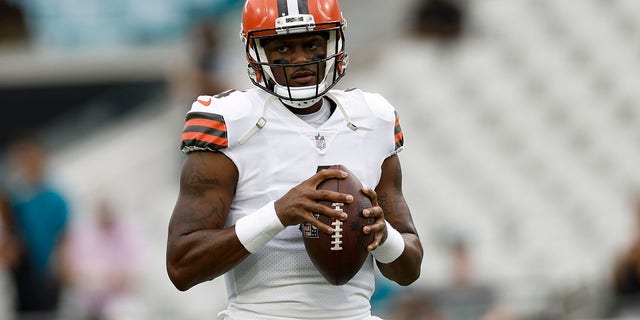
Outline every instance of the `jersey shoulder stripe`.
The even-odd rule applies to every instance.
[[[192,104],[190,109],[187,113],[185,122],[180,141],[180,150],[185,153],[196,151],[219,151],[232,149],[237,145],[240,138],[247,130],[254,126],[261,113],[265,102],[269,95],[258,88],[253,88],[246,90],[229,90],[214,96],[201,95]]]
[[[191,112],[187,114],[186,121],[181,138],[181,149],[186,152],[198,150],[206,150],[215,151],[228,147],[227,127],[223,115],[204,112]]]
[[[395,139],[395,149],[398,150],[402,148],[404,144],[404,138],[402,130],[400,124],[399,115],[398,117],[397,111],[394,111],[395,117],[394,131]]]

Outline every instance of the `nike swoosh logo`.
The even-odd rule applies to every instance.
[[[198,99],[197,102],[198,102],[203,105],[205,106],[209,106],[210,105],[212,100],[210,96],[208,99],[207,97],[207,100]]]

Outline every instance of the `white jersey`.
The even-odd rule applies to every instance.
[[[379,183],[382,161],[402,148],[403,138],[394,108],[382,96],[357,90],[333,90],[326,96],[339,105],[327,121],[317,129],[309,125],[283,106],[281,102],[258,88],[245,91],[233,91],[214,97],[200,96],[188,113],[181,146],[183,151],[203,150],[220,151],[229,157],[238,168],[239,180],[226,225],[233,226],[237,220],[256,211],[270,201],[279,199],[293,187],[315,174],[319,166],[342,164],[351,170],[364,186],[373,188]],[[347,284],[336,286],[328,283],[316,269],[306,253],[299,226],[289,226],[270,241],[259,251],[249,256],[225,275],[229,304],[226,311],[228,319],[371,319],[370,298],[374,290],[374,263],[370,254],[359,272]],[[354,130],[354,125],[362,128]]]

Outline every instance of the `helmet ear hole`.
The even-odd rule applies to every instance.
[[[255,81],[255,82],[259,83],[262,81],[263,73],[262,69],[260,65],[255,63],[252,63],[248,65],[247,70],[249,77]]]
[[[348,57],[347,55],[343,53],[342,55],[341,53],[337,59],[337,67],[338,75],[342,75],[345,72],[348,65]]]
[[[262,81],[262,72],[260,71],[256,71],[255,74],[256,82],[258,82],[258,83]]]

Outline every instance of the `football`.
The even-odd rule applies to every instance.
[[[366,235],[362,230],[365,225],[371,224],[376,220],[372,218],[367,218],[362,215],[363,209],[371,207],[371,200],[361,192],[363,186],[357,177],[343,165],[334,165],[327,168],[337,168],[347,172],[348,176],[343,179],[334,178],[323,181],[316,189],[321,190],[329,190],[353,195],[354,199],[353,203],[332,203],[325,201],[318,202],[348,214],[348,219],[341,221],[319,214],[315,214],[320,221],[333,227],[335,231],[333,234],[327,234],[319,230],[314,226],[308,223],[301,224],[301,229],[306,250],[313,264],[329,283],[336,285],[342,285],[348,282],[361,268],[368,255],[367,247],[373,239],[373,234]]]

